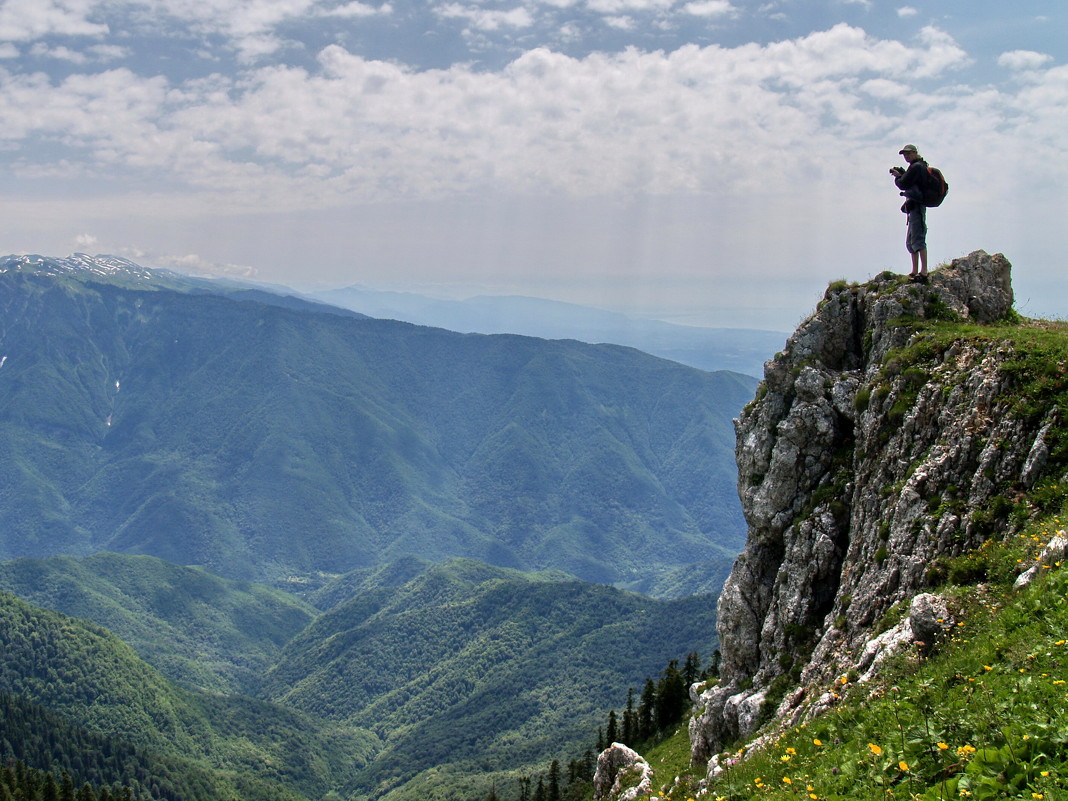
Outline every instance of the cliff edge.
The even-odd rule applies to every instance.
[[[911,603],[911,628],[900,637],[914,644],[952,622],[939,599],[922,593],[936,582],[940,561],[975,548],[996,531],[1013,529],[1013,498],[1034,486],[1047,467],[1048,435],[1057,411],[1014,402],[1013,348],[996,338],[960,335],[938,340],[927,323],[946,321],[984,326],[1014,318],[1010,263],[1002,256],[978,251],[932,273],[928,284],[916,284],[888,272],[863,285],[832,284],[815,313],[790,337],[784,350],[768,363],[757,396],[736,422],[739,492],[749,529],[747,543],[724,587],[718,605],[718,632],[722,657],[720,684],[692,694],[696,710],[689,726],[693,760],[715,771],[718,752],[773,719],[793,723],[833,703],[832,683],[870,671],[894,637],[876,637],[875,625],[895,603]]]

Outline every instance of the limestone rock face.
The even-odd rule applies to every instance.
[[[764,384],[736,422],[739,491],[750,532],[718,602],[718,631],[722,655],[721,683],[699,695],[690,731],[694,759],[706,761],[736,737],[749,735],[773,714],[789,717],[805,697],[813,698],[844,673],[869,668],[886,643],[866,653],[874,625],[894,603],[908,602],[929,584],[932,565],[980,545],[996,523],[1004,531],[1003,497],[1031,485],[1042,475],[1050,419],[1019,419],[1001,400],[1014,379],[1003,365],[1014,356],[1008,346],[962,339],[944,351],[928,346],[913,321],[951,318],[985,325],[1005,318],[1012,310],[1011,266],[1003,256],[976,252],[932,273],[928,284],[911,284],[887,273],[863,285],[830,287],[815,313],[790,337],[783,352],[766,364]],[[909,644],[937,637],[948,612],[931,596],[920,601],[896,636]],[[782,687],[810,688],[784,693]]]
[[[594,801],[633,801],[641,796],[648,796],[652,789],[653,772],[644,758],[627,746],[619,743],[614,743],[598,755],[596,771],[594,777]]]

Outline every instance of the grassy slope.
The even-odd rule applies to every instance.
[[[1029,494],[1015,500],[1009,513],[1032,521],[1024,533],[1008,541],[992,538],[979,549],[936,567],[946,583],[938,590],[952,598],[957,634],[925,659],[913,651],[897,657],[874,684],[855,684],[845,675],[835,689],[841,699],[833,712],[784,732],[773,745],[740,758],[747,746],[739,742],[732,763],[701,796],[729,801],[806,798],[834,801],[900,798],[924,799],[993,798],[1058,799],[1068,796],[1068,570],[1059,562],[1047,566],[1038,581],[1021,591],[1011,587],[1018,572],[1033,561],[1055,533],[1064,534],[1068,492],[1068,324],[1026,320],[1019,324],[980,328],[944,322],[928,326],[916,345],[897,355],[900,367],[918,363],[960,337],[1009,343],[1015,355],[1007,370],[1017,375],[1015,391],[1003,401],[1018,415],[1041,414],[1057,409],[1046,475]],[[704,769],[689,765],[688,735],[682,731],[645,754],[657,773],[658,794],[675,801],[695,798]]]

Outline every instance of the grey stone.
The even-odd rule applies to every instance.
[[[647,796],[651,793],[654,774],[647,761],[631,748],[619,743],[614,743],[599,754],[594,779],[594,801],[632,801],[641,796]]]
[[[930,648],[951,624],[943,599],[923,594],[932,564],[978,546],[989,532],[980,511],[1006,487],[1038,481],[1045,463],[1046,424],[1016,419],[1001,402],[1010,379],[1000,367],[1014,355],[1002,345],[960,341],[917,368],[900,360],[900,353],[918,334],[900,320],[953,316],[976,323],[991,323],[1008,316],[1012,309],[1011,267],[1005,257],[977,251],[933,272],[928,285],[910,284],[887,273],[865,284],[830,288],[814,314],[789,338],[782,352],[767,363],[760,397],[736,419],[738,488],[749,529],[747,541],[717,602],[722,682],[697,694],[690,730],[693,760],[707,762],[735,738],[751,735],[761,723],[760,709],[775,678],[800,666],[800,687],[784,694],[778,713],[794,720],[805,703],[814,711],[833,704],[832,683],[843,675],[873,671],[888,654],[902,647]],[[872,627],[895,603],[910,603],[910,613],[890,632],[876,638]]]

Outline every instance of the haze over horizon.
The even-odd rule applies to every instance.
[[[242,277],[307,290],[355,284],[455,298],[506,293],[553,299],[686,324],[789,331],[810,311],[831,279],[864,280],[885,269],[907,271],[900,201],[887,173],[903,143],[914,142],[952,184],[946,205],[930,212],[933,265],[980,249],[1005,253],[1013,264],[1018,309],[1025,315],[1060,318],[1066,305],[1060,227],[1068,208],[1068,6],[1052,0],[1012,7],[986,0],[894,4],[868,0],[483,0],[413,1],[261,0],[190,3],[185,0],[3,0],[0,4],[0,252],[109,253],[187,273]]]

